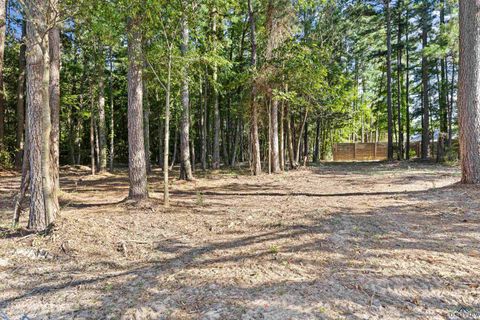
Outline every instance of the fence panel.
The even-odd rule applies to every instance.
[[[386,143],[338,143],[334,145],[333,155],[334,161],[371,161],[386,160],[388,156],[388,149]]]

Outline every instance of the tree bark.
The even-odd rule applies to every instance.
[[[204,85],[205,83],[205,88],[203,93],[204,99],[202,104],[201,117],[200,115],[201,135],[201,166],[204,171],[207,169],[207,125],[206,121],[207,117],[208,95],[208,83],[205,79]]]
[[[404,144],[402,117],[402,75],[403,71],[402,66],[402,50],[403,50],[401,42],[402,32],[402,20],[403,0],[398,0],[398,22],[397,45],[397,114],[398,136],[398,160],[403,160],[403,142]]]
[[[429,153],[430,134],[429,125],[430,118],[429,111],[429,101],[428,60],[425,52],[424,51],[428,44],[428,12],[426,12],[427,8],[427,4],[424,4],[422,9],[423,9],[421,17],[422,29],[422,63],[422,135],[421,156],[422,160],[428,159]]]
[[[452,125],[453,127],[453,111],[454,103],[455,83],[455,60],[453,56],[452,58],[451,82],[450,85],[450,101],[448,113],[448,146],[450,147],[452,142],[453,130]]]
[[[315,142],[313,160],[315,163],[319,163],[319,159],[320,143],[320,118],[318,118],[316,122]],[[363,138],[363,133],[362,136]]]
[[[406,61],[406,73],[405,96],[405,103],[406,105],[405,110],[406,132],[406,144],[405,157],[408,161],[410,158],[410,95],[409,97],[410,91],[410,61],[409,38],[409,11],[407,6],[406,16],[405,21],[406,26],[405,35],[405,39]]]
[[[280,166],[280,170],[285,170],[285,150],[284,145],[285,147],[284,136],[284,101],[280,106],[280,110],[279,129],[279,148]]]
[[[15,167],[18,169],[22,168],[22,160],[24,156],[25,140],[25,92],[26,70],[26,46],[24,42],[20,47],[19,60],[19,71],[17,87],[17,108],[16,117],[17,119],[16,144]],[[26,40],[25,39],[26,29],[26,22],[24,19],[22,22],[22,41]]]
[[[53,195],[54,188],[52,179],[51,166],[52,159],[51,154],[51,133],[52,129],[49,96],[49,82],[50,84],[48,29],[47,24],[48,18],[49,0],[29,0],[25,2],[29,14],[27,28],[27,119],[29,147],[30,177],[30,211],[28,228],[38,231],[44,231],[54,220],[58,212],[58,201]]]
[[[296,149],[296,157],[295,162],[297,166],[300,162],[300,158],[301,144],[302,140],[301,138],[304,132],[307,120],[308,112],[307,108],[305,111],[305,112],[298,137],[298,139]]]
[[[257,90],[256,84],[254,79],[252,84],[250,101],[251,107],[251,127],[252,161],[252,171],[253,175],[260,175],[262,170],[261,165],[260,146],[258,129]],[[257,50],[256,33],[255,18],[252,6],[251,0],[248,0],[248,7],[250,27],[251,49],[251,64],[254,72],[256,71],[257,59]]]
[[[466,0],[460,0],[459,5],[460,37],[460,55],[458,104],[459,118],[461,160],[462,170],[462,182],[470,184],[480,184],[480,1]]]
[[[57,205],[57,208],[54,208],[55,212],[59,210],[58,205],[58,196],[60,192],[59,174],[60,138],[60,69],[61,65],[60,58],[60,32],[59,27],[56,25],[50,29],[48,34],[49,48],[49,66],[50,70],[49,81],[49,100],[51,116],[51,143],[50,147],[51,157],[51,161],[52,191],[53,203]],[[53,10],[58,10],[58,0],[50,0],[50,5],[55,7]],[[52,21],[58,18],[56,14],[52,14]]]
[[[4,78],[3,74],[4,64],[4,55],[6,32],[6,4],[7,0],[0,0],[0,151],[3,151],[4,147],[4,140],[5,118],[5,111],[6,105],[4,87]]]
[[[163,146],[164,150],[163,157],[163,171],[164,193],[164,205],[167,209],[169,206],[169,156],[170,122],[170,105],[171,83],[172,55],[171,49],[170,48],[168,57],[166,90],[165,105],[164,133],[164,142]]]
[[[112,49],[110,46],[109,53],[109,67],[110,71],[109,78],[110,103],[110,159],[109,168],[110,166],[110,171],[113,172],[115,145],[114,146],[115,131],[114,124],[115,126],[114,115],[114,105],[113,82],[113,62]]]
[[[221,123],[219,105],[219,98],[217,86],[218,72],[218,67],[215,61],[213,68],[213,74],[212,76],[213,80],[213,84],[214,116],[214,129],[213,152],[213,162],[212,169],[220,169],[220,129]],[[216,11],[213,15],[212,29],[213,37],[213,50],[216,51],[217,23]]]
[[[28,134],[28,127],[25,127],[26,131],[25,134],[24,155],[24,160],[22,164],[22,174],[20,190],[19,194],[15,198],[14,202],[13,227],[17,227],[18,226],[21,214],[24,209],[23,204],[27,192],[29,187],[30,182],[29,167],[30,169],[29,157]]]
[[[130,182],[129,195],[129,199],[140,200],[148,198],[147,180],[147,176],[145,158],[144,132],[143,125],[143,96],[142,75],[143,71],[142,40],[142,34],[138,24],[139,17],[137,16],[128,20],[128,56],[129,60],[128,75],[128,132],[129,154],[129,178]]]
[[[387,98],[388,130],[388,160],[393,160],[393,117],[392,94],[392,74],[391,57],[392,53],[391,38],[391,21],[390,4],[390,0],[385,0],[385,6],[387,26],[387,88]]]
[[[90,134],[89,138],[90,142],[90,151],[91,175],[95,175],[96,173],[95,149],[95,130],[94,109],[94,104],[93,91],[92,84],[90,84],[90,90],[89,88],[90,98]]]
[[[150,139],[150,121],[149,123],[150,115],[150,107],[148,95],[148,84],[147,79],[143,78],[144,98],[144,110],[143,114],[144,120],[144,132],[145,154],[145,158],[147,174],[151,174],[151,162]]]
[[[100,48],[99,49],[98,61],[97,65],[98,85],[98,130],[99,152],[98,156],[99,160],[98,166],[99,172],[103,172],[107,170],[107,139],[106,128],[105,105],[105,82],[104,65],[105,61],[103,49],[101,44],[99,44]]]
[[[291,119],[288,106],[286,108],[286,117],[287,133],[287,137],[288,155],[289,159],[290,169],[294,169],[298,167],[298,162],[295,161],[294,149],[293,144],[293,135],[292,130]]]
[[[189,128],[190,124],[189,103],[189,91],[187,63],[185,61],[183,65],[182,74],[182,112],[180,122],[180,179],[189,181],[193,180],[193,176],[190,159],[190,145]],[[182,56],[186,59],[189,41],[189,31],[185,15],[182,20],[182,41],[181,48]]]
[[[274,98],[272,100],[271,106],[272,104],[271,111],[271,122],[272,126],[271,130],[272,138],[272,172],[277,174],[280,170],[279,151],[278,123],[278,100]]]

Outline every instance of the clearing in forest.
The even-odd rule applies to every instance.
[[[479,188],[456,185],[460,171],[451,167],[411,163],[328,164],[278,175],[253,177],[234,172],[209,173],[193,183],[172,181],[172,207],[166,211],[161,204],[161,172],[156,172],[149,178],[149,190],[153,200],[139,208],[122,201],[128,193],[127,172],[92,177],[80,169],[64,169],[62,173],[62,215],[48,235],[29,235],[20,231],[13,233],[7,228],[11,218],[13,197],[19,188],[19,175],[2,172],[0,180],[0,310],[14,320],[25,314],[31,319],[283,319],[446,319],[469,319],[480,315],[480,214],[480,192]]]

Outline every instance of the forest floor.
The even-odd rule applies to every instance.
[[[172,179],[172,207],[166,211],[161,204],[161,172],[155,170],[149,181],[152,200],[139,207],[123,201],[129,191],[127,171],[91,177],[85,169],[64,168],[62,172],[62,214],[51,233],[42,236],[9,229],[14,195],[19,187],[19,174],[0,172],[0,314],[15,320],[26,314],[30,319],[351,319],[480,319],[480,188],[458,185],[459,172],[458,168],[418,163],[346,163],[321,165],[277,175],[252,177],[246,173],[226,171],[209,172],[190,184]]]

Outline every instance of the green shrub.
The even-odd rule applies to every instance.
[[[11,169],[13,166],[12,160],[11,156],[9,152],[5,150],[0,150],[0,169]]]

